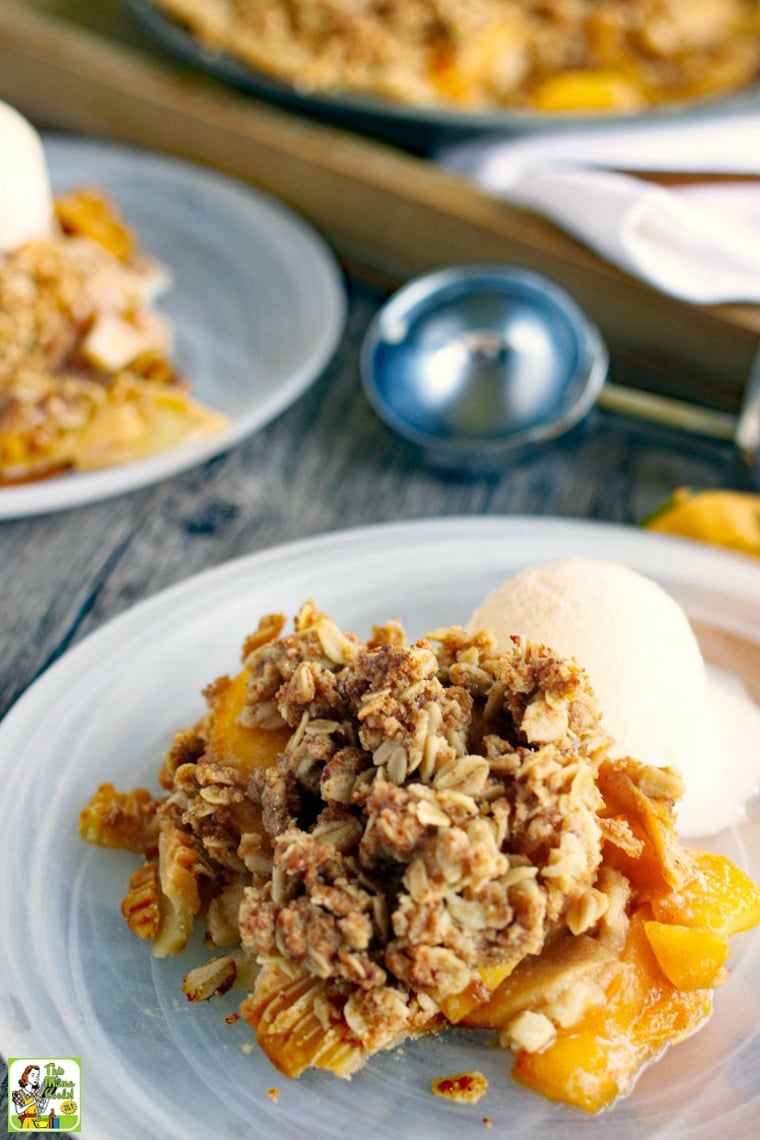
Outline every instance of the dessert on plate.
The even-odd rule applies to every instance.
[[[154,302],[171,284],[167,268],[141,251],[138,239],[109,196],[98,188],[83,187],[52,197],[42,147],[35,131],[10,107],[0,103],[0,140],[4,157],[0,183],[0,485],[132,462],[223,430],[227,419],[189,396],[190,383],[172,363],[172,330]]]
[[[307,92],[359,92],[418,106],[482,110],[513,108],[542,112],[635,112],[657,104],[706,99],[745,87],[756,79],[760,70],[760,16],[753,0],[540,0],[310,0],[155,0],[157,7],[187,26],[206,48],[222,50]]]
[[[82,838],[141,856],[121,906],[128,925],[160,957],[184,951],[195,923],[202,927],[211,958],[188,971],[182,987],[192,1002],[243,987],[241,1010],[263,1052],[289,1078],[314,1066],[348,1078],[379,1050],[456,1025],[487,1029],[514,1056],[514,1078],[549,1097],[595,1113],[629,1091],[644,1064],[703,1025],[711,1013],[714,989],[725,980],[730,937],[760,922],[760,891],[728,858],[684,847],[675,828],[683,781],[675,768],[617,755],[588,676],[578,662],[518,633],[498,643],[491,629],[439,628],[411,645],[397,620],[374,628],[367,641],[344,631],[311,603],[303,605],[288,633],[284,616],[267,614],[243,645],[243,668],[208,685],[205,715],[176,734],[160,769],[161,795],[102,784],[80,816]]]

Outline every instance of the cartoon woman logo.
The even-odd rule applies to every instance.
[[[56,1115],[54,1111],[48,1108],[49,1100],[43,1085],[39,1066],[32,1064],[26,1066],[19,1081],[19,1088],[12,1093],[12,1100],[17,1112],[23,1130],[44,1129],[49,1130],[55,1128]]]

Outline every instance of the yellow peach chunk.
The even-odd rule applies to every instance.
[[[691,927],[650,921],[645,923],[645,933],[661,969],[670,982],[680,990],[686,991],[706,988],[719,984],[722,979],[722,968],[729,954],[728,941],[722,936],[712,931]]]
[[[726,937],[748,930],[760,923],[760,891],[750,878],[725,856],[708,852],[692,852],[698,871],[697,875],[680,889],[653,899],[652,904],[653,917],[659,922],[710,930]]]
[[[760,508],[756,493],[721,491],[696,491],[682,486],[644,525],[650,530],[697,539],[739,550],[755,555],[760,555]]]

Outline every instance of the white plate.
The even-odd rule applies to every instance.
[[[345,292],[340,271],[330,249],[318,234],[288,208],[244,184],[181,161],[120,146],[76,139],[45,139],[45,151],[55,192],[87,184],[104,188],[113,197],[136,232],[142,248],[170,267],[174,285],[157,303],[174,324],[176,339],[175,357],[181,371],[193,380],[195,396],[230,417],[230,426],[220,434],[133,464],[91,472],[67,474],[47,481],[0,489],[0,519],[61,510],[152,484],[210,459],[264,426],[291,405],[319,375],[337,345],[345,321]]]
[[[5,949],[0,985],[0,1051],[7,1056],[81,1056],[84,1134],[102,1140],[240,1136],[294,1140],[363,1136],[364,1140],[462,1140],[485,1137],[483,1116],[492,1119],[495,1136],[568,1138],[743,1137],[754,1135],[760,1099],[760,931],[737,938],[730,973],[709,1025],[645,1072],[631,1095],[599,1118],[545,1100],[512,1084],[508,1057],[475,1035],[449,1033],[373,1059],[350,1083],[316,1072],[289,1083],[257,1052],[244,1022],[225,1026],[223,1016],[237,1005],[232,994],[197,1008],[187,1004],[178,986],[195,953],[160,961],[125,928],[119,907],[135,857],[85,846],[77,836],[77,816],[100,781],[154,786],[160,755],[175,728],[191,723],[203,708],[199,689],[218,674],[236,669],[242,639],[264,612],[293,612],[310,597],[345,626],[367,635],[372,622],[399,616],[413,636],[442,623],[465,621],[476,602],[503,577],[523,565],[575,553],[621,561],[658,580],[678,597],[692,616],[748,641],[755,682],[760,680],[760,569],[748,558],[624,528],[566,521],[488,518],[406,523],[327,535],[226,564],[141,604],[68,653],[28,690],[0,727],[0,933]],[[477,1067],[490,1079],[488,1095],[475,1107],[456,1106],[430,1095],[432,1078]],[[760,878],[760,833],[756,819],[711,841]],[[277,1104],[266,1095],[270,1087],[282,1090]]]

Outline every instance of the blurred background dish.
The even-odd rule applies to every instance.
[[[125,0],[127,6],[150,36],[175,55],[240,88],[304,114],[421,152],[454,136],[499,131],[512,133],[597,124],[624,123],[720,114],[747,107],[760,107],[760,83],[730,90],[728,74],[721,89],[725,60],[716,56],[712,69],[701,56],[694,98],[676,94],[671,99],[648,106],[638,105],[637,96],[614,91],[613,77],[600,71],[588,87],[588,72],[568,73],[567,82],[550,87],[541,99],[543,110],[508,106],[460,108],[442,104],[422,105],[352,90],[342,91],[302,87],[277,78],[274,73],[244,61],[242,57],[204,43],[178,20],[171,17],[152,0]],[[584,96],[606,110],[578,113],[571,110],[573,102]],[[748,48],[746,35],[741,41],[743,52]],[[692,14],[698,23],[703,15],[698,11]]]
[[[157,960],[139,939],[126,940],[118,901],[131,857],[83,845],[77,833],[76,820],[99,775],[123,787],[152,782],[155,763],[176,728],[199,714],[202,686],[237,662],[241,637],[260,613],[293,612],[310,595],[345,628],[364,634],[374,622],[396,615],[412,636],[467,617],[493,587],[523,566],[576,554],[616,561],[654,579],[687,609],[709,664],[726,668],[756,695],[760,681],[760,614],[757,606],[759,570],[754,560],[646,532],[574,519],[489,517],[422,519],[321,535],[227,562],[135,607],[60,658],[25,694],[0,726],[0,779],[14,792],[0,799],[0,855],[8,883],[24,882],[28,905],[19,909],[16,890],[0,892],[0,924],[8,932],[0,991],[0,1045],[7,1056],[30,1056],[46,1040],[64,1055],[80,1057],[88,1096],[83,1108],[86,1134],[102,1140],[182,1140],[200,1136],[327,1140],[359,1136],[367,1140],[474,1140],[508,1134],[510,1139],[621,1140],[633,1137],[748,1140],[755,1135],[760,1097],[760,929],[742,935],[708,1025],[645,1070],[631,1095],[597,1117],[540,1098],[510,1081],[505,1055],[471,1030],[431,1036],[379,1056],[349,1082],[313,1071],[292,1082],[278,1075],[252,1041],[246,1023],[225,1024],[242,996],[234,990],[208,1003],[176,999],[187,966],[208,957],[199,938],[187,955]],[[698,844],[729,856],[755,878],[760,877],[760,833],[756,802],[747,821]],[[476,1068],[490,1080],[487,1097],[476,1107],[457,1106],[429,1092],[431,1079]],[[55,937],[41,936],[39,915],[44,915]]]

